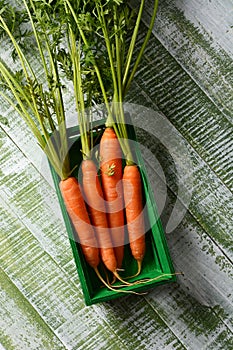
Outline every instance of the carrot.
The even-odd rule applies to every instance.
[[[124,169],[123,180],[123,186],[125,205],[126,218],[129,237],[130,246],[133,257],[135,258],[138,264],[138,270],[135,276],[139,274],[141,270],[142,263],[145,253],[145,229],[143,209],[142,194],[142,187],[140,173],[137,165],[126,165]]]
[[[69,177],[66,179],[60,181],[60,188],[66,208],[79,238],[82,250],[86,260],[95,271],[98,277],[107,288],[115,292],[119,292],[138,295],[144,293],[139,293],[129,290],[117,290],[104,280],[99,271],[98,266],[100,262],[98,244],[99,242],[100,246],[101,257],[105,265],[114,275],[118,279],[126,285],[134,285],[125,281],[120,277],[117,271],[117,264],[113,249],[111,246],[111,241],[108,232],[108,226],[105,214],[105,212],[101,210],[104,209],[104,202],[101,200],[102,196],[102,190],[97,176],[95,164],[90,160],[84,160],[82,163],[82,169],[84,177],[84,190],[85,194],[90,199],[92,196],[93,204],[96,199],[98,204],[94,207],[90,206],[90,201],[89,204],[89,209],[93,220],[98,233],[98,242],[96,240],[93,226],[91,225],[86,207],[78,181],[73,177]],[[95,176],[95,181],[91,181],[91,183],[96,183],[96,187],[89,186],[89,180],[94,178]],[[94,208],[97,206],[99,210]],[[86,184],[88,185],[86,189]]]
[[[119,142],[113,128],[107,126],[102,136],[100,143],[100,161],[101,177],[104,199],[106,200],[107,218],[111,231],[112,239],[117,260],[117,267],[120,268],[122,264],[124,253],[124,223],[123,200],[123,189],[121,181],[122,179],[122,154]]]
[[[84,195],[88,205],[91,223],[94,225],[94,230],[95,230],[99,247],[102,261],[107,269],[113,273],[115,277],[121,281],[125,284],[129,284],[129,283],[121,279],[117,271],[118,267],[114,249],[112,245],[111,235],[107,219],[105,204],[103,197],[103,194],[99,179],[98,180],[97,170],[96,166],[92,160],[88,159],[82,161],[83,188]]]
[[[82,195],[79,185],[78,181],[73,177],[69,177],[66,179],[60,181],[60,188],[63,199],[68,213],[70,217],[74,227],[78,235],[82,250],[86,260],[90,266],[96,269],[100,262],[99,255],[99,251],[98,246],[93,228],[90,222],[87,210]]]
[[[84,195],[87,202],[90,216],[91,223],[93,223],[96,234],[102,260],[106,267],[112,272],[116,271],[117,267],[117,264],[113,248],[106,215],[106,211],[101,186],[98,178],[96,166],[92,160],[83,160],[82,163],[83,187]]]

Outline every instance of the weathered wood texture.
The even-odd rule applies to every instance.
[[[179,277],[176,284],[161,286],[152,290],[145,296],[130,296],[108,303],[85,307],[71,251],[55,193],[47,172],[46,163],[41,151],[22,121],[2,99],[0,110],[1,118],[0,141],[1,150],[0,167],[0,289],[1,297],[0,336],[1,348],[6,350],[57,349],[208,349],[233,349],[232,322],[233,309],[232,304],[232,231],[233,203],[232,199],[233,155],[233,140],[232,115],[233,109],[232,58],[233,38],[232,33],[233,1],[176,0],[172,2],[166,0],[160,2],[156,24],[142,64],[128,97],[128,101],[146,106],[161,113],[175,130],[177,139],[188,151],[192,164],[191,174],[193,183],[187,184],[187,191],[192,191],[192,198],[182,222],[166,236],[176,270],[184,272],[184,277]],[[165,228],[177,197],[178,190],[177,173],[173,162],[164,146],[154,136],[152,123],[150,136],[145,130],[138,130],[139,142],[151,151],[160,164],[164,177],[158,172],[148,159],[147,166],[149,174],[155,179],[158,190],[164,188],[164,178],[168,187],[165,207],[162,213],[162,219]],[[1,57],[7,57],[7,43],[2,41],[0,49]],[[147,10],[144,14],[145,26],[148,22],[151,1],[148,1]],[[72,116],[73,106],[67,94],[67,106]],[[146,116],[142,116],[142,125],[146,123]],[[182,198],[178,198],[182,209]]]

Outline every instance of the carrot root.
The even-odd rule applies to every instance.
[[[132,284],[128,282],[121,278],[121,277],[116,270],[113,272],[113,273],[116,278],[121,282],[126,285],[132,285]]]
[[[117,262],[114,249],[112,245],[110,230],[108,226],[105,204],[103,198],[103,194],[99,179],[98,177],[96,165],[93,161],[89,159],[90,160],[83,160],[82,164],[83,184],[83,188],[85,199],[87,202],[89,210],[91,223],[93,224],[99,246],[100,254],[102,261],[107,269],[112,272],[117,268]]]
[[[138,269],[137,276],[141,270],[141,263],[144,257],[145,253],[146,246],[145,239],[145,226],[143,210],[142,185],[141,181],[141,177],[139,169],[137,165],[126,165],[124,169],[123,180],[123,188],[125,204],[125,209],[127,225],[128,230],[130,247],[132,255],[138,263]]]
[[[134,278],[138,276],[139,275],[140,275],[142,267],[142,261],[141,260],[137,260],[137,271],[134,275],[128,276],[124,279],[127,279]]]
[[[106,207],[108,212],[107,217],[110,229],[118,268],[120,268],[122,264],[124,253],[124,240],[125,236],[124,229],[123,196],[123,187],[121,182],[123,173],[122,164],[122,153],[120,144],[113,128],[107,127],[102,135],[100,143],[100,165],[103,195],[106,202]]]
[[[81,245],[82,250],[86,260],[90,266],[94,268],[97,267],[100,261],[99,258],[99,251],[97,242],[93,228],[90,222],[89,218],[85,204],[79,184],[76,178],[70,177],[66,179],[59,182],[61,183],[59,184],[61,192],[67,211],[76,231],[78,237]]]
[[[143,279],[133,282],[135,284],[143,284],[158,280],[159,279],[163,277],[173,276],[177,275],[181,275],[184,276],[184,273],[180,272],[176,272],[174,273],[168,273],[162,274],[156,277],[152,278],[147,278]]]
[[[113,275],[113,279],[111,283],[112,286],[116,281],[117,279],[115,275]]]
[[[100,280],[106,287],[112,291],[116,292],[117,293],[124,293],[128,294],[143,295],[148,294],[143,292],[142,293],[133,291],[132,290],[128,290],[116,289],[116,287],[112,287],[109,283],[107,283],[101,275],[98,269],[99,268],[94,268],[95,271],[97,275]],[[125,288],[125,285],[124,286]]]

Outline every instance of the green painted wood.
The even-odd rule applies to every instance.
[[[57,200],[42,154],[22,120],[1,100],[0,165],[0,259],[1,317],[0,349],[109,349],[229,349],[233,348],[232,291],[232,138],[232,31],[231,16],[232,0],[217,1],[171,1],[160,2],[158,16],[151,40],[146,52],[144,60],[128,98],[131,102],[140,103],[162,113],[176,130],[178,139],[189,151],[193,165],[192,174],[194,182],[192,199],[182,223],[173,231],[166,235],[176,270],[184,272],[184,277],[179,276],[177,284],[161,286],[151,291],[145,296],[132,296],[92,307],[84,307],[80,286]],[[164,174],[162,178],[156,168],[147,162],[148,170],[152,178],[156,178],[157,198],[164,189],[164,177],[169,188],[165,207],[162,214],[163,223],[165,228],[177,197],[177,178],[174,163],[164,147],[153,137],[140,132],[139,139],[157,158]],[[66,101],[70,124],[74,119],[74,106],[68,90]],[[1,42],[0,54],[8,55],[8,46]],[[147,24],[150,10],[150,0],[143,18]]]

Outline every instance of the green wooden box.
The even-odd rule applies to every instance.
[[[140,276],[127,280],[130,282],[146,279],[151,279],[151,282],[137,284],[133,286],[122,288],[126,291],[131,291],[139,293],[144,292],[160,284],[176,281],[176,277],[170,256],[165,237],[162,225],[157,213],[157,208],[147,175],[145,167],[139,147],[135,142],[136,148],[134,150],[137,163],[140,169],[143,186],[143,194],[146,205],[146,219],[151,228],[146,233],[146,253],[142,265],[142,269]],[[99,280],[94,271],[86,262],[81,250],[80,246],[75,239],[76,234],[68,215],[59,188],[59,178],[50,164],[52,175],[67,231],[77,269],[81,284],[86,305],[107,301],[127,295],[129,293],[115,292],[103,286],[102,282]],[[68,138],[70,153],[71,166],[76,167],[73,175],[77,177],[78,172],[82,159],[82,155],[80,151],[81,147],[78,127],[68,129]],[[123,263],[123,267],[127,271],[127,275],[133,275],[137,269],[136,262],[131,255],[129,245],[126,243]],[[104,130],[104,119],[93,123],[93,134],[97,144]],[[132,125],[127,125],[129,138],[136,141],[135,131]],[[124,278],[124,271],[120,274]]]

